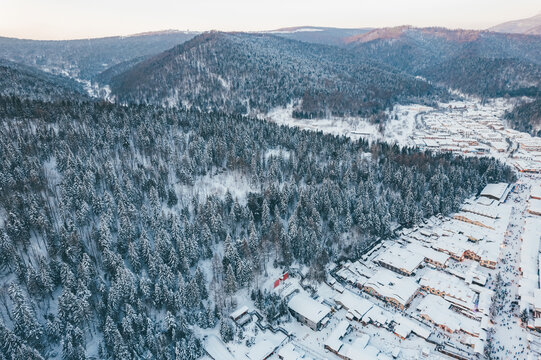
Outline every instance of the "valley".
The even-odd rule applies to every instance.
[[[0,37],[0,360],[162,359],[167,360],[246,360],[541,359],[541,38],[537,33],[539,16],[472,29],[423,22],[421,26],[392,21],[387,10],[383,27],[336,23],[325,26],[252,26],[240,31],[152,31],[131,35],[53,41]],[[186,16],[189,6],[154,17],[159,0],[137,22],[158,21]],[[221,21],[248,21],[252,5],[230,17],[228,1],[218,7]],[[113,2],[93,26],[116,14]],[[71,24],[69,15],[42,32]],[[138,5],[134,3],[122,9],[127,21]],[[213,16],[195,16],[193,20],[216,22]],[[0,5],[0,18],[15,5]],[[30,30],[25,17],[20,26]]]

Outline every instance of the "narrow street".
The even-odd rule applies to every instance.
[[[528,331],[521,326],[519,307],[513,305],[518,291],[518,285],[521,277],[519,272],[521,241],[521,234],[526,214],[526,207],[529,190],[517,184],[517,187],[507,200],[513,202],[513,208],[504,243],[501,250],[500,259],[494,273],[501,275],[501,281],[499,289],[495,289],[496,283],[496,276],[492,276],[489,286],[498,292],[499,301],[497,302],[496,315],[494,319],[494,356],[498,359],[528,359],[529,355],[527,335]]]

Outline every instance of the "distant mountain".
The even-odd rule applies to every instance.
[[[422,28],[416,28],[408,25],[398,26],[398,27],[374,29],[374,30],[348,38],[346,42],[351,44],[360,43],[365,43],[377,40],[396,40],[409,37],[412,38],[416,38],[420,40],[419,35],[421,35],[427,38],[438,38],[461,43],[474,41],[478,39],[482,32],[475,30],[466,30],[462,29],[452,30],[440,27]]]
[[[174,31],[164,31],[162,32],[145,33],[124,37],[120,36],[103,38],[59,41],[46,41],[28,40],[0,37],[0,56],[10,60],[50,71],[88,80],[110,67],[122,62],[157,54],[194,37],[198,33]]]
[[[490,31],[498,32],[503,33],[515,33],[537,35],[541,35],[541,13],[529,18],[510,21],[489,28]]]
[[[450,59],[466,54],[473,56],[489,58],[514,58],[533,63],[541,64],[541,37],[518,34],[503,34],[485,31],[465,30],[451,30],[443,28],[415,28],[407,26],[393,28],[379,29],[347,39],[350,48],[356,50],[365,57],[380,61],[406,71],[414,71],[444,62]]]
[[[73,80],[65,77],[49,74],[31,67],[6,60],[0,58],[0,96],[15,96],[32,100],[52,101],[57,100],[80,99],[85,97],[83,88],[80,84]]]
[[[284,106],[302,99],[302,105],[295,114],[301,117],[318,117],[326,114],[345,115],[372,115],[388,107],[395,102],[416,99],[434,94],[436,90],[428,83],[386,68],[377,67],[349,51],[335,47],[304,43],[266,34],[226,33],[213,32],[201,35],[185,43],[136,65],[131,69],[111,79],[112,92],[121,102],[140,102],[144,103],[193,106],[205,110],[217,110],[236,113],[265,112],[276,106]]]
[[[409,74],[422,76],[432,81],[451,87],[455,87],[469,93],[485,96],[497,96],[516,92],[518,96],[524,91],[536,92],[535,88],[539,86],[539,66],[541,66],[541,37],[518,34],[503,34],[485,31],[463,30],[450,30],[442,28],[417,28],[404,26],[395,28],[379,29],[349,38],[348,47],[366,59],[386,64]]]
[[[291,27],[263,32],[266,33],[271,34],[290,39],[312,43],[330,45],[344,45],[348,38],[371,31],[371,28],[339,28],[325,27],[304,26],[300,27]]]
[[[541,25],[540,25],[533,28],[532,28],[525,33],[525,34],[532,35],[541,35]]]
[[[463,92],[487,97],[518,96],[536,96],[540,92],[541,84],[541,65],[523,62],[516,59],[506,59],[484,58],[464,55],[454,58],[437,65],[420,70],[418,74],[432,81]]]

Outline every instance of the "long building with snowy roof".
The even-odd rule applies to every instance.
[[[480,196],[487,197],[498,201],[502,201],[504,196],[506,193],[509,186],[509,184],[507,183],[490,183],[492,184],[487,184],[483,190],[481,191]]]
[[[482,331],[479,322],[461,315],[450,309],[450,304],[442,298],[432,294],[428,294],[417,306],[417,310],[422,318],[431,322],[448,332],[453,333],[461,331],[472,336],[478,337]]]
[[[318,302],[307,295],[301,293],[293,296],[290,300],[288,304],[290,311],[299,322],[303,323],[315,331],[317,331],[325,325],[331,312],[330,307]]]
[[[373,261],[380,265],[399,274],[409,276],[421,265],[424,260],[424,256],[418,253],[413,252],[406,247],[402,247],[400,244],[396,243],[377,256]]]
[[[341,294],[340,294],[334,298],[335,302],[343,306],[350,313],[352,318],[356,320],[361,320],[362,318],[374,305],[373,303],[351,292],[351,291],[346,290]]]
[[[460,279],[452,275],[440,271],[428,269],[420,280],[419,283],[423,289],[431,293],[442,297],[452,303],[460,307],[463,307],[469,310],[475,309],[475,303],[477,296],[475,292],[464,282]]]
[[[424,261],[435,266],[439,268],[446,268],[447,264],[450,257],[449,255],[435,250],[421,244],[417,241],[413,241],[406,246],[410,251],[414,253],[419,254],[424,257]]]
[[[541,234],[539,230],[541,227],[541,218],[533,217],[528,217],[525,221],[524,227],[521,238],[520,264],[519,269],[523,277],[520,279],[518,292],[521,298],[521,309],[530,309],[534,308],[536,299],[539,295],[540,283],[539,275],[540,265]]]
[[[535,199],[533,199],[533,198],[529,200],[528,208],[528,212],[534,215],[541,215],[541,200]]]
[[[535,185],[537,186],[533,186],[531,190],[530,196],[532,199],[536,199],[541,200],[541,186],[539,185]]]
[[[362,284],[363,291],[380,298],[394,306],[402,310],[409,305],[409,304],[417,294],[420,286],[416,281],[409,277],[400,276],[386,269],[381,269],[369,279]]]

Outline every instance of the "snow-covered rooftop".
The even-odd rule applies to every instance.
[[[499,216],[499,212],[497,207],[495,206],[488,206],[481,203],[477,203],[473,204],[467,204],[462,207],[462,210],[466,212],[470,212],[479,215],[495,219]],[[487,198],[481,198],[484,199],[489,199]]]
[[[307,295],[302,293],[296,295],[291,298],[288,304],[289,308],[314,323],[318,323],[329,314],[331,310],[329,306],[323,304],[318,302]]]
[[[532,198],[529,201],[528,211],[534,214],[541,214],[541,200]]]
[[[281,348],[278,353],[279,358],[285,360],[312,360],[311,358],[307,357],[306,356],[303,352],[299,351],[296,350],[294,345],[292,343],[288,343]]]
[[[507,183],[495,183],[491,184],[487,184],[483,190],[482,190],[480,195],[482,196],[494,198],[497,200],[501,200],[506,191],[509,184]]]
[[[236,360],[235,359],[221,339],[214,335],[210,335],[205,342],[204,347],[208,353],[213,359],[230,360]]]
[[[541,186],[533,186],[531,190],[530,196],[531,196],[532,198],[541,199]]]
[[[443,325],[448,328],[453,332],[460,330],[465,331],[471,334],[478,334],[480,331],[480,323],[472,319],[462,316],[450,309],[450,303],[438,296],[429,294],[417,305],[417,310],[423,315],[427,316],[435,323],[439,325]]]
[[[422,255],[423,257],[442,264],[445,265],[451,256],[446,254],[425,246],[416,241],[414,241],[407,245],[408,249],[415,253]]]
[[[343,306],[355,316],[356,318],[361,319],[374,305],[373,303],[347,290],[341,294],[335,297],[335,301]]]
[[[423,262],[424,256],[418,253],[411,252],[407,247],[403,247],[399,244],[395,244],[383,252],[378,255],[374,260],[375,262],[379,262],[387,265],[393,268],[399,269],[409,274],[413,272]]]
[[[243,305],[245,306],[242,306],[230,314],[230,317],[235,320],[236,319],[240,317],[245,314],[249,310],[247,306]]]
[[[346,334],[350,326],[347,320],[341,320],[338,324],[332,331],[329,336],[326,340],[324,344],[326,347],[335,352],[339,352],[339,351],[343,344],[342,339]]]
[[[436,270],[428,269],[420,280],[420,285],[425,286],[440,291],[445,298],[451,297],[460,301],[460,305],[466,306],[470,309],[473,309],[476,296],[475,292],[464,282],[455,276]]]
[[[415,282],[412,278],[397,275],[397,274],[389,270],[381,269],[362,285],[372,288],[383,297],[393,298],[401,304],[406,305],[411,298],[416,294],[419,288],[419,284]]]
[[[378,326],[386,326],[391,323],[394,319],[393,313],[379,306],[373,306],[362,318],[363,323],[372,323]]]

